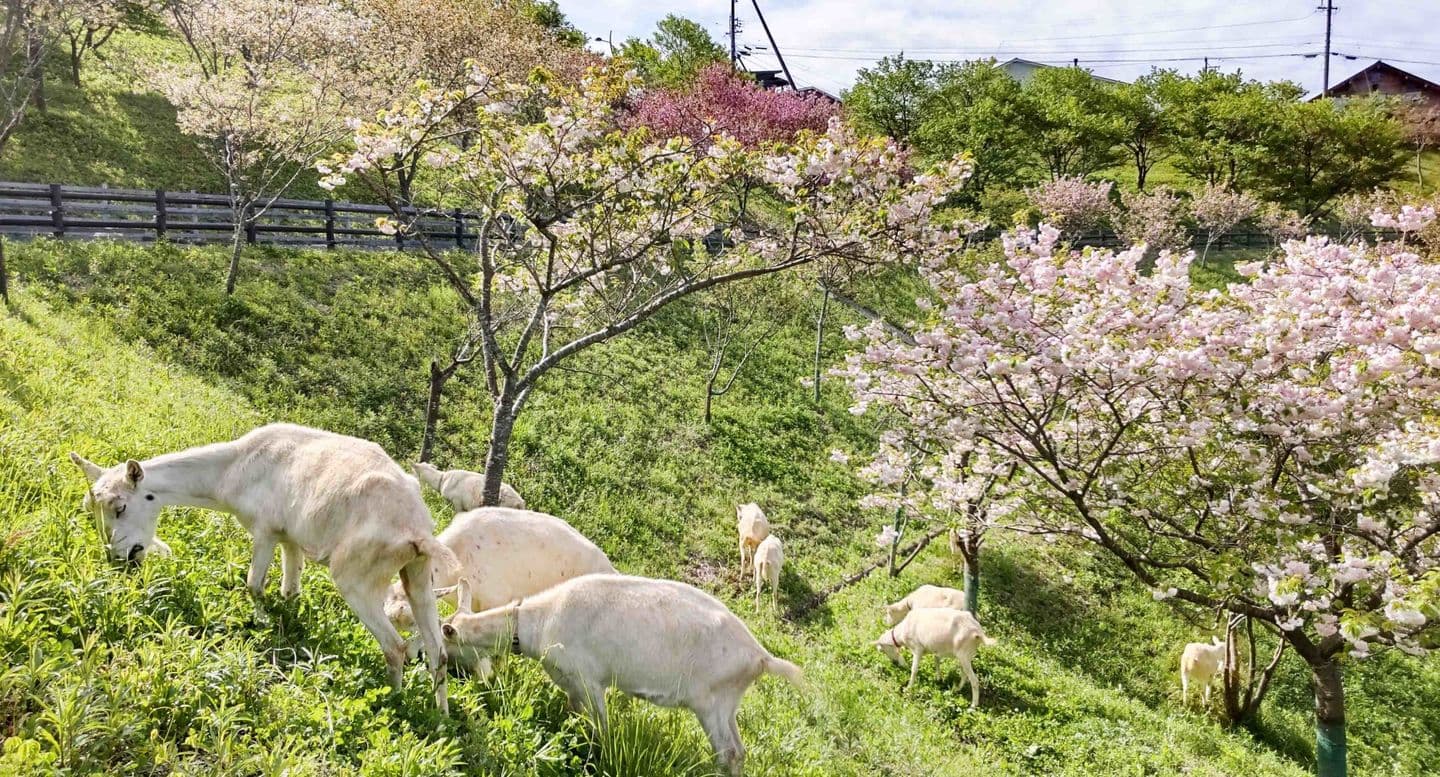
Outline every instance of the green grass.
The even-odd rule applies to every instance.
[[[690,715],[614,698],[613,730],[598,744],[532,663],[512,660],[489,689],[466,679],[451,683],[456,717],[444,720],[432,711],[423,670],[413,665],[402,697],[385,691],[381,656],[318,567],[307,569],[303,596],[287,605],[271,592],[272,623],[252,625],[243,582],[249,539],[233,520],[200,510],[167,511],[160,531],[177,553],[129,575],[106,565],[79,504],[84,484],[63,455],[73,448],[104,462],[230,437],[266,420],[293,420],[374,438],[403,461],[417,448],[426,362],[445,351],[459,324],[452,299],[419,259],[389,254],[258,251],[248,255],[237,297],[219,293],[224,259],[220,250],[39,242],[8,245],[18,302],[0,321],[0,737],[7,738],[0,772],[92,774],[577,774],[691,775],[709,773],[708,747]],[[925,663],[917,689],[901,693],[906,674],[868,645],[880,632],[879,607],[922,582],[958,585],[959,567],[936,545],[899,579],[874,575],[795,621],[755,612],[733,563],[733,503],[758,499],[788,542],[781,601],[792,606],[872,559],[878,518],[855,509],[861,486],[826,454],[834,446],[864,452],[874,439],[867,422],[847,414],[844,390],[831,382],[818,409],[797,380],[809,371],[814,291],[786,284],[775,291],[776,306],[803,312],[757,353],[735,391],[719,400],[713,425],[700,422],[702,387],[693,310],[685,306],[548,379],[520,422],[510,479],[535,507],[563,516],[597,541],[625,571],[684,579],[722,596],[773,651],[804,666],[813,690],[805,695],[769,679],[752,688],[740,715],[752,775],[1304,774],[1309,766],[1309,695],[1299,662],[1288,662],[1256,731],[1231,730],[1179,705],[1175,668],[1180,644],[1207,633],[1210,615],[1179,613],[1154,601],[1105,559],[1071,548],[997,537],[987,550],[982,616],[999,643],[976,662],[984,686],[980,710],[969,710],[956,667]],[[1389,655],[1348,668],[1355,773],[1433,774],[1440,753],[1437,664]],[[438,459],[446,465],[474,466],[484,450],[486,400],[463,372],[447,405]],[[872,283],[865,301],[905,318],[913,280],[887,276]],[[846,344],[832,333],[825,359],[837,360]],[[832,305],[835,326],[854,320]],[[431,496],[440,523],[451,514]]]
[[[119,33],[102,50],[104,60],[87,60],[80,88],[71,83],[66,60],[56,51],[48,62],[46,86],[47,112],[30,110],[0,156],[0,180],[184,191],[224,193],[226,183],[195,138],[182,133],[176,125],[174,106],[147,86],[144,72],[156,63],[185,56],[180,42],[159,32],[132,31]],[[306,170],[288,193],[288,197],[321,199],[331,195],[316,185],[317,175]]]

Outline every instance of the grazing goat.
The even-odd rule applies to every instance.
[[[585,711],[603,731],[606,726],[605,692],[609,686],[664,707],[686,707],[698,717],[722,765],[734,775],[741,774],[745,753],[735,717],[743,694],[761,674],[775,674],[800,687],[802,671],[792,663],[776,658],[757,642],[746,626],[717,599],[691,586],[678,582],[617,575],[585,575],[565,582],[525,600],[475,614],[458,613],[442,627],[449,646],[475,646],[493,653],[506,650],[538,659],[549,676],[565,692],[571,711]]]
[[[484,474],[459,469],[441,470],[424,462],[416,462],[413,466],[415,474],[419,480],[441,494],[452,506],[456,512],[464,512],[485,506],[483,499]],[[497,506],[525,510],[525,501],[511,485],[501,482]]]
[[[740,569],[743,576],[747,563],[747,557],[770,535],[770,526],[767,518],[757,503],[748,503],[737,506],[736,510],[740,557]]]
[[[1213,679],[1219,674],[1225,662],[1226,654],[1226,643],[1218,637],[1212,637],[1212,642],[1208,644],[1202,642],[1190,643],[1185,646],[1180,663],[1180,671],[1182,686],[1182,704],[1188,703],[1188,690],[1192,682],[1203,687],[1203,703],[1208,706]]]
[[[955,658],[961,665],[970,683],[972,691],[971,707],[977,706],[979,698],[979,682],[972,665],[972,661],[980,645],[993,645],[997,642],[986,634],[972,613],[951,608],[918,608],[912,610],[899,624],[886,631],[874,644],[893,661],[902,663],[900,648],[907,648],[912,654],[912,665],[907,690],[914,684],[922,658],[927,653]]]
[[[901,622],[912,609],[929,608],[950,608],[965,611],[964,592],[955,589],[923,584],[901,600],[893,604],[885,605],[884,623],[888,626],[893,626]]]
[[[498,507],[487,507],[462,513],[436,538],[458,558],[458,569],[435,569],[433,581],[437,595],[456,599],[459,612],[483,611],[540,592],[566,580],[586,574],[617,572],[603,551],[566,522],[548,514]],[[393,584],[384,610],[399,630],[413,627],[413,616],[401,582]],[[491,669],[488,657],[465,661],[479,677],[488,677]]]
[[[434,525],[416,484],[378,445],[368,441],[290,424],[271,424],[256,429],[237,439],[103,468],[72,452],[71,457],[90,482],[85,506],[93,512],[111,559],[138,563],[152,548],[163,554],[169,549],[155,537],[159,513],[167,505],[186,505],[233,514],[254,540],[247,585],[260,614],[260,600],[277,543],[282,557],[281,594],[288,599],[299,594],[304,558],[329,566],[336,588],[381,646],[386,658],[390,685],[400,689],[407,648],[383,609],[390,582],[398,573],[414,612],[433,678],[437,705],[448,713],[444,649],[431,579],[436,562],[442,570],[455,564],[453,553],[433,537]]]
[[[783,550],[781,542],[777,535],[771,533],[756,548],[753,559],[755,587],[755,604],[757,611],[760,607],[762,585],[767,581],[772,591],[772,607],[778,608],[778,598],[779,584],[783,562]]]

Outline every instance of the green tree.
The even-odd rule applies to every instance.
[[[1037,165],[1053,179],[1076,176],[1086,177],[1120,162],[1121,123],[1118,119],[1113,90],[1094,79],[1088,71],[1076,67],[1039,69],[1022,87],[1029,121],[1024,133]]]
[[[575,27],[561,10],[555,0],[521,0],[517,5],[521,15],[548,31],[557,41],[577,47],[584,46],[586,39],[584,32]]]
[[[1118,142],[1128,154],[1136,170],[1137,189],[1144,190],[1150,171],[1173,152],[1175,129],[1173,117],[1164,109],[1160,96],[1161,85],[1180,77],[1173,71],[1155,70],[1131,83],[1119,85],[1113,91],[1109,105],[1114,112],[1118,133]]]
[[[993,184],[1016,186],[1027,182],[1025,173],[1031,158],[1028,154],[1026,130],[1031,112],[1019,83],[989,60],[967,62],[942,74],[938,91],[927,103],[926,112],[917,134],[915,145],[926,155],[950,156],[963,151],[973,156],[974,168],[968,192],[972,197]]]
[[[855,85],[842,96],[846,114],[857,127],[870,133],[886,135],[900,141],[913,144],[917,132],[933,111],[931,104],[941,89],[941,83],[951,69],[926,60],[910,60],[901,55],[882,58],[874,68],[863,68],[858,71]]]
[[[630,61],[647,85],[680,89],[692,84],[699,72],[712,63],[726,61],[726,52],[698,22],[672,14],[657,22],[656,31],[647,41],[632,37],[622,44],[619,53]]]
[[[1294,102],[1283,106],[1269,125],[1260,147],[1265,162],[1254,171],[1256,187],[1265,197],[1289,206],[1306,216],[1313,216],[1336,197],[1381,186],[1399,174],[1407,160],[1401,124],[1390,116],[1384,103],[1373,99],[1339,101]]]
[[[1175,126],[1176,167],[1193,180],[1208,185],[1243,190],[1251,186],[1256,172],[1271,163],[1263,155],[1261,143],[1287,106],[1296,102],[1304,93],[1299,86],[1290,82],[1263,83],[1244,79],[1238,71],[1230,74],[1207,71],[1189,78],[1165,77],[1157,83],[1157,94],[1163,111],[1169,115]]]

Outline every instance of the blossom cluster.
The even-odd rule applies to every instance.
[[[1268,621],[1323,653],[1347,648],[1357,657],[1382,644],[1417,653],[1440,614],[1440,428],[1440,267],[1409,252],[1333,244],[1319,237],[1288,243],[1276,262],[1240,266],[1249,279],[1212,291],[1190,285],[1190,256],[1161,252],[1147,271],[1145,250],[1068,252],[1057,248],[1057,229],[1006,235],[1006,263],[980,268],[978,277],[936,265],[924,273],[940,301],[909,343],[877,325],[855,333],[866,345],[844,367],[859,413],[875,408],[903,421],[865,471],[888,500],[899,450],[929,452],[905,464],[931,484],[919,498],[963,505],[975,477],[951,477],[955,463],[989,461],[982,469],[1012,463],[1014,475],[995,484],[998,504],[1020,500],[1027,526],[1100,545],[1123,560],[1158,598],[1229,608]]]

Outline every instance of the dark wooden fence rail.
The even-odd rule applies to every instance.
[[[83,187],[58,184],[0,182],[0,234],[16,238],[47,237],[89,239],[110,239],[149,242],[164,240],[180,243],[224,243],[232,240],[231,204],[225,195],[153,190]],[[481,222],[474,215],[457,210],[445,212],[410,210],[405,216],[414,231],[408,235],[386,235],[374,226],[376,217],[393,215],[387,206],[326,200],[280,199],[257,217],[246,221],[245,238],[248,243],[300,247],[395,249],[415,244],[417,231],[437,246],[457,248],[472,247],[478,234],[472,229]]]
[[[226,195],[34,183],[0,182],[0,235],[18,238],[40,237],[129,240],[143,242],[162,240],[180,243],[226,243],[232,239],[231,206]],[[480,220],[476,214],[459,211],[409,211],[405,215],[412,231],[406,235],[386,235],[375,227],[376,217],[393,215],[387,206],[327,200],[280,199],[256,218],[246,220],[245,237],[247,243],[299,247],[351,248],[391,250],[415,245],[418,232],[439,248],[473,248]],[[1221,237],[1211,248],[1270,246],[1272,238],[1259,232],[1233,232]],[[1074,242],[1081,246],[1119,247],[1123,241],[1107,230],[1084,235]],[[1367,231],[1369,239],[1395,239],[1395,233]],[[1197,249],[1204,246],[1204,236],[1193,236],[1192,245]],[[998,236],[998,229],[982,233],[983,238]],[[1311,234],[1326,234],[1325,229],[1314,229]]]

